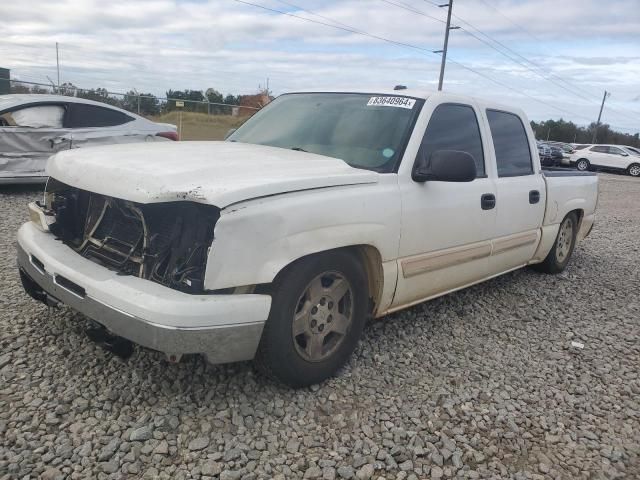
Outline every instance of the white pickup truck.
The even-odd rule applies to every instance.
[[[221,363],[254,359],[258,367],[293,387],[316,383],[333,374],[353,353],[367,318],[381,316],[528,265],[550,274],[563,271],[577,242],[588,235],[594,223],[597,198],[597,175],[587,172],[541,171],[534,135],[523,111],[458,95],[395,90],[375,92],[296,93],[283,95],[261,110],[223,142],[206,142],[121,145],[58,153],[50,159],[44,202],[29,205],[31,219],[18,232],[18,261],[24,288],[35,298],[51,305],[65,304],[100,323],[113,334],[164,353],[174,362],[184,354],[203,354],[210,362]]]

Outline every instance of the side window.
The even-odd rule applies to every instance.
[[[498,176],[503,177],[529,175],[533,173],[533,167],[529,143],[525,128],[519,116],[507,112],[492,110],[487,110],[487,115],[493,140],[496,157]]]
[[[478,177],[485,176],[484,156],[480,131],[476,115],[471,106],[458,104],[440,104],[433,112],[428,125],[420,148],[428,160],[435,151],[442,150],[455,150],[467,152],[475,159]]]
[[[618,155],[622,155],[623,153],[623,152],[620,148],[614,147],[608,147],[608,153],[611,154]]]
[[[121,112],[109,108],[77,103],[70,103],[68,113],[65,122],[67,128],[107,127],[120,125],[132,121],[133,118]]]
[[[595,146],[590,149],[590,150],[597,153],[609,153],[609,151],[607,147],[599,146]]]

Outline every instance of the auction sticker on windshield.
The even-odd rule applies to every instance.
[[[415,103],[415,99],[404,97],[380,96],[374,96],[369,99],[367,106],[382,106],[397,107],[409,109],[412,109]]]

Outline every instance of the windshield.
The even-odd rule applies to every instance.
[[[633,147],[624,147],[625,151],[626,150],[633,155],[640,156],[640,150],[637,149]]]
[[[282,95],[256,114],[229,137],[228,141],[272,146],[309,152],[341,159],[353,167],[385,172],[390,172],[394,170],[404,150],[416,117],[424,101],[408,97],[365,94],[319,93]]]

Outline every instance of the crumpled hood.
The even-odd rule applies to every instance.
[[[159,142],[108,146],[65,151],[52,156],[47,165],[46,174],[69,185],[92,192],[141,203],[154,203],[181,200],[210,204],[221,208],[244,200],[288,192],[335,186],[378,182],[378,173],[351,167],[341,160],[309,153],[273,147],[229,142]]]

